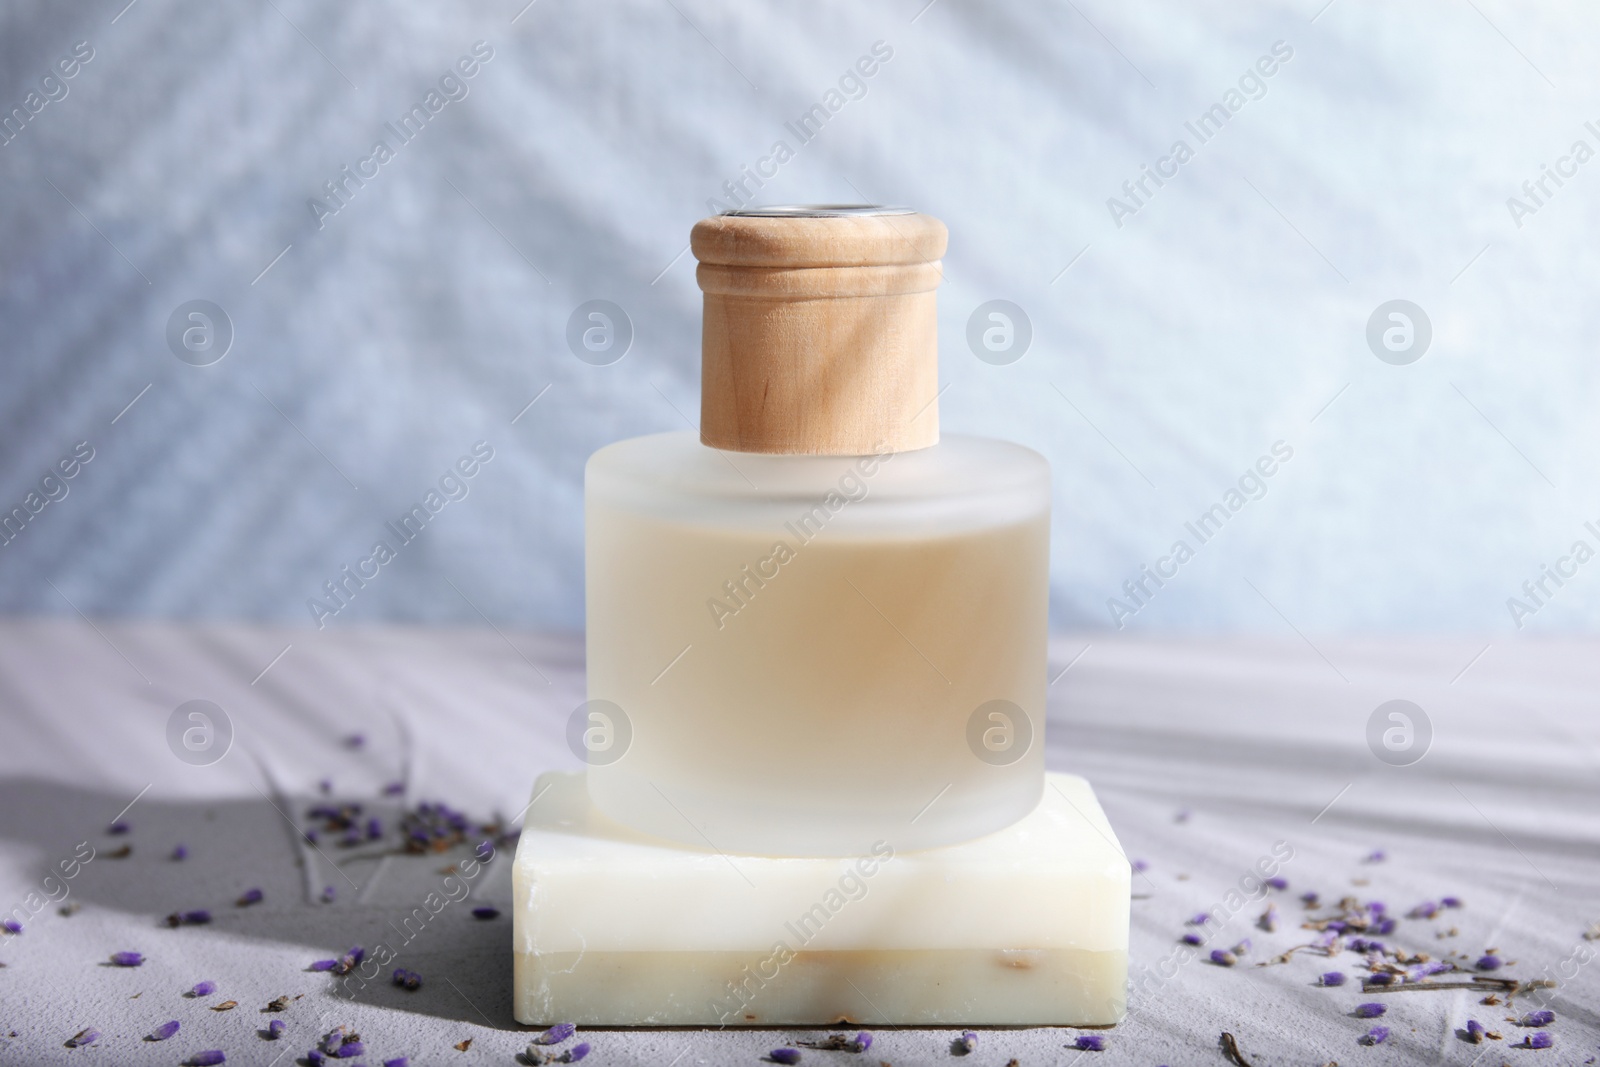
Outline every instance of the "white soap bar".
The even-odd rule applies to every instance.
[[[515,1014],[527,1024],[764,1026],[779,1025],[1111,1025],[1121,1020],[1125,1007],[1131,869],[1086,780],[1050,773],[1039,807],[1011,827],[964,844],[921,851],[899,851],[888,837],[858,858],[783,858],[735,855],[667,843],[623,828],[591,807],[582,774],[548,773],[538,780],[517,850],[514,872]]]

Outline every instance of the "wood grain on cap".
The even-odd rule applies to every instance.
[[[928,447],[938,442],[936,293],[947,236],[945,225],[928,215],[808,217],[715,217],[696,224],[690,244],[700,264],[696,276],[704,295],[701,440],[710,447],[744,452],[853,455]]]

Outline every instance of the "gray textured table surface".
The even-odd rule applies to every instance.
[[[1072,1030],[984,1031],[966,1063],[1223,1063],[1218,1034],[1231,1032],[1252,1064],[1588,1063],[1600,1047],[1600,942],[1583,938],[1600,916],[1600,733],[1591,711],[1600,671],[1594,643],[1497,643],[1463,640],[1121,640],[1063,637],[1053,647],[1049,765],[1090,777],[1129,855],[1149,865],[1134,881],[1132,1013],[1099,1054],[1074,1052]],[[510,1017],[510,919],[473,920],[466,901],[448,904],[406,940],[398,963],[424,976],[416,993],[375,981],[347,1003],[307,964],[357,945],[402,941],[401,925],[459,856],[385,856],[384,842],[306,848],[293,830],[330,780],[333,799],[362,801],[392,828],[402,802],[438,799],[483,821],[516,813],[537,771],[576,764],[561,741],[565,716],[582,699],[581,642],[573,637],[407,629],[308,631],[13,621],[0,625],[0,894],[25,931],[0,939],[0,1063],[176,1064],[201,1049],[224,1049],[230,1064],[289,1064],[336,1023],[360,1030],[372,1064],[403,1055],[413,1064],[510,1064],[529,1037]],[[1301,892],[1385,901],[1391,915],[1451,894],[1463,902],[1433,920],[1403,919],[1387,942],[1406,951],[1475,958],[1494,946],[1509,963],[1499,974],[1560,982],[1506,1007],[1461,990],[1372,995],[1315,984],[1322,971],[1362,972],[1354,952],[1331,961],[1305,949],[1282,965],[1254,966],[1316,935],[1302,928]],[[593,1064],[756,1063],[766,1050],[812,1034],[675,1031],[593,1031]],[[1276,933],[1254,927],[1264,902],[1246,903],[1206,947],[1254,941],[1235,968],[1172,957],[1189,916],[1218,906],[1277,841],[1291,847]],[[186,766],[169,752],[165,729],[174,707],[199,698],[224,707],[236,734],[229,755],[209,767]],[[1365,732],[1374,707],[1394,697],[1416,701],[1432,722],[1431,751],[1411,767],[1388,767],[1370,753]],[[871,1053],[807,1052],[809,1063],[946,1063],[953,1032],[880,1029]],[[1505,1018],[1541,1005],[1555,1010],[1552,1051],[1516,1048],[1530,1032]],[[472,904],[509,904],[509,863],[495,860],[472,884]],[[1362,1000],[1386,1002],[1389,1041],[1374,1048],[1357,1043],[1371,1024],[1351,1014]],[[96,851],[71,880],[46,878],[84,842]],[[1471,1017],[1504,1035],[1477,1047],[1457,1033]],[[166,914],[204,907],[212,923],[169,929]],[[102,1032],[96,1045],[69,1051],[63,1042],[88,1026]],[[183,1028],[165,1044],[141,1039],[169,1018]],[[140,968],[107,966],[116,951],[142,952]],[[181,995],[202,979],[219,984],[209,999]],[[272,1017],[288,1025],[276,1044],[259,1035]],[[256,886],[265,899],[246,908],[233,901]],[[281,1016],[262,1009],[279,995],[293,997]],[[123,809],[127,834],[106,833]]]

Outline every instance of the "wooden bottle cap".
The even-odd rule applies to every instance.
[[[741,452],[852,455],[925,448],[938,442],[936,292],[948,231],[940,220],[907,209],[827,205],[743,210],[704,219],[693,227],[690,246],[699,262],[697,279],[703,295],[701,442],[715,448]]]

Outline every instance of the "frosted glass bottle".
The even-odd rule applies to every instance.
[[[1002,441],[952,436],[924,450],[858,457],[732,454],[708,448],[686,431],[627,440],[602,449],[589,460],[585,477],[589,697],[629,734],[622,757],[590,765],[591,798],[610,817],[654,835],[727,852],[786,855],[859,855],[881,840],[900,850],[956,843],[1003,827],[1032,811],[1042,792],[1050,472],[1042,456]]]
[[[588,791],[599,810],[635,830],[703,849],[765,855],[863,855],[881,841],[901,851],[954,844],[1006,827],[1035,808],[1042,790],[1050,472],[1042,456],[1006,442],[939,434],[936,295],[947,234],[939,220],[902,209],[821,207],[736,212],[699,222],[691,235],[703,305],[701,434],[666,434],[620,442],[597,451],[585,469],[589,702],[574,722],[588,751]]]

